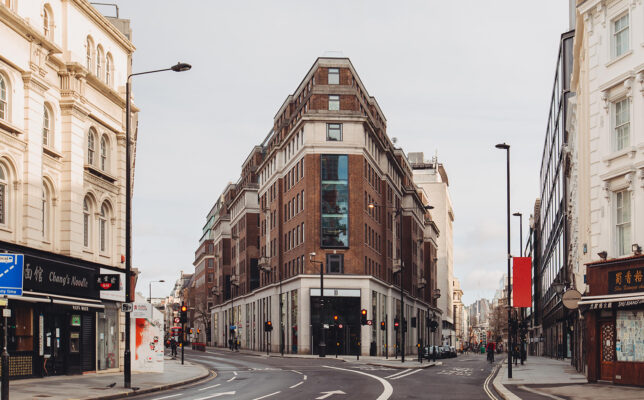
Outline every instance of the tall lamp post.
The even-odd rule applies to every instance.
[[[508,378],[512,378],[512,344],[511,321],[512,298],[511,273],[511,241],[510,234],[511,230],[510,225],[510,167],[510,145],[504,143],[494,146],[498,149],[506,150],[506,158],[507,162],[506,171],[507,214],[507,253],[508,305],[508,352],[509,356],[508,365]]]
[[[520,340],[519,327],[518,323],[520,318],[522,322],[524,318],[522,310],[517,310],[517,319],[515,327],[515,341],[520,347],[520,354],[522,354],[523,343]],[[520,221],[519,236],[519,241],[520,247],[519,252],[519,256],[523,258],[523,251],[524,253],[522,238],[522,212],[516,212],[511,215],[518,216]],[[523,366],[523,357],[521,356],[521,363]]]
[[[166,282],[163,280],[159,280],[155,281],[150,281],[149,284],[149,296],[151,308],[150,306],[150,323],[152,322],[153,316],[152,296],[152,290],[151,292],[152,283],[161,283]]]
[[[131,290],[131,277],[132,273],[131,256],[131,238],[132,234],[131,213],[132,209],[131,204],[131,177],[131,111],[130,82],[131,78],[135,76],[160,72],[167,71],[183,72],[192,69],[190,64],[178,62],[177,64],[169,68],[129,74],[126,80],[126,110],[125,114],[126,122],[126,187],[125,191],[126,203],[126,234],[125,253],[126,269],[125,273],[126,279],[126,303],[132,303]],[[131,339],[130,330],[130,312],[125,313],[125,340],[124,363],[124,388],[131,388],[131,358],[130,343]]]
[[[316,253],[312,251],[309,255],[310,261],[313,265],[316,263],[320,265],[320,311],[319,315],[320,317],[320,328],[319,357],[325,357],[326,351],[326,343],[324,323],[325,314],[324,301],[324,284],[323,286],[324,273],[323,262],[314,260]]]

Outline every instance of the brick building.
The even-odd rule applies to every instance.
[[[273,127],[260,145],[253,148],[243,164],[240,179],[226,187],[215,207],[219,211],[211,229],[215,259],[211,342],[223,346],[233,337],[245,348],[300,353],[318,353],[323,331],[328,351],[332,354],[338,341],[340,353],[384,354],[388,347],[390,355],[400,346],[400,336],[393,330],[394,319],[400,318],[400,273],[395,272],[402,263],[402,282],[405,293],[406,352],[415,352],[416,343],[429,343],[429,316],[439,314],[433,295],[436,284],[436,241],[438,230],[426,208],[427,195],[414,184],[411,166],[403,151],[395,146],[386,134],[386,120],[376,100],[368,95],[349,58],[318,58],[293,94],[289,95],[276,114]],[[324,308],[321,313],[320,268],[324,270]],[[373,325],[360,325],[360,312],[365,310]],[[269,336],[264,333],[263,325],[270,320],[276,328]],[[385,322],[385,330],[379,329],[381,322]]]

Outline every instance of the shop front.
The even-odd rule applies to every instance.
[[[8,308],[12,310],[7,327],[7,347],[10,357],[10,378],[40,377],[79,374],[118,367],[118,310],[116,301],[101,299],[101,290],[97,283],[104,267],[97,264],[22,247],[0,243],[0,251],[24,254],[23,296],[8,296]],[[0,329],[0,340],[4,340],[3,333]]]
[[[587,279],[589,290],[579,303],[586,325],[585,347],[588,365],[588,382],[595,382],[599,380],[610,381],[616,384],[635,385],[644,386],[644,344],[642,333],[644,329],[644,254],[636,256],[587,264]]]

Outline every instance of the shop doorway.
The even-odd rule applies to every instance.
[[[600,322],[600,380],[613,381],[615,354],[615,327],[612,321]]]

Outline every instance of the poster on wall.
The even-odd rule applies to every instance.
[[[641,335],[644,330],[644,311],[618,311],[616,321],[616,331],[617,335],[616,344],[616,353],[618,361],[627,362],[644,362],[644,336]]]
[[[143,372],[163,372],[164,358],[163,327],[162,313],[148,303],[141,297],[137,295],[131,316],[134,321],[131,334],[134,339],[132,342],[132,370]]]

